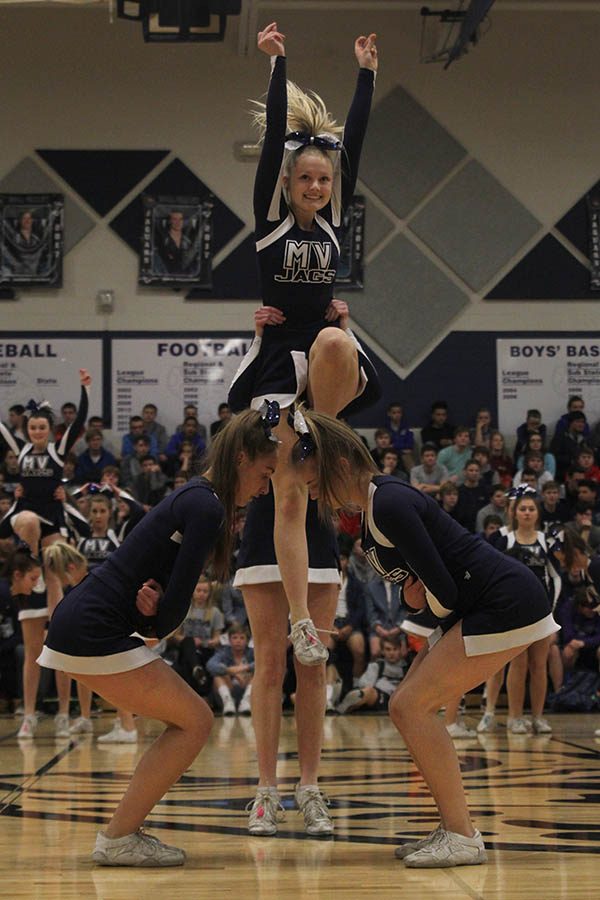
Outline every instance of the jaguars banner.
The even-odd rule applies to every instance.
[[[6,286],[29,285],[41,285],[60,287],[62,283],[63,227],[64,197],[57,194],[0,194],[0,285]]]
[[[212,219],[213,201],[211,196],[203,199],[190,196],[170,196],[152,197],[145,194],[142,199],[144,211],[142,245],[140,261],[139,283],[143,285],[188,285],[208,289],[212,288]]]

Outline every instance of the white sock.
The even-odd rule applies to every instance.
[[[314,790],[318,791],[319,789],[317,784],[312,785],[310,784],[299,784],[297,789],[299,793],[300,792],[308,790]]]
[[[352,682],[353,689],[354,688],[358,688],[359,686],[360,676],[354,676]]]
[[[225,685],[219,686],[218,693],[224,703],[227,700],[233,700],[230,689]]]
[[[333,696],[333,685],[331,684],[327,684],[326,687],[326,699],[328,703],[332,702]]]
[[[248,700],[249,701],[251,696],[252,684],[248,684],[245,689],[242,699],[244,700]]]

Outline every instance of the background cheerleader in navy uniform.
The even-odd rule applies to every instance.
[[[34,595],[34,589],[39,582],[41,573],[41,563],[37,558],[33,557],[27,547],[18,547],[8,553],[0,574],[0,593],[3,597],[4,602],[9,602],[16,611],[16,618],[21,627],[24,649],[23,683],[25,718],[17,737],[24,738],[30,737],[29,731],[34,730],[37,722],[35,707],[37,692],[39,684],[40,668],[36,661],[43,644],[47,614],[45,595]],[[11,623],[12,615],[5,615],[3,621]],[[12,626],[13,635],[3,634],[3,638],[14,637],[16,629]],[[42,615],[38,614],[41,607]]]
[[[344,128],[336,125],[319,96],[306,94],[286,79],[285,39],[274,22],[258,34],[258,49],[272,57],[273,67],[265,109],[255,117],[264,130],[264,141],[255,181],[254,200],[258,261],[264,306],[256,314],[257,335],[232,384],[228,400],[232,409],[258,408],[264,399],[275,399],[287,409],[305,393],[312,406],[334,415],[370,405],[380,396],[376,373],[348,328],[347,304],[333,300],[333,289],[339,257],[339,236],[342,211],[352,199],[373,91],[377,59],[374,34],[356,39],[354,51],[360,67],[355,95]],[[306,491],[287,462],[294,437],[284,418],[276,434],[282,442],[280,467],[274,480],[275,502],[274,540],[277,558],[291,613],[293,647],[300,662],[317,666],[328,657],[309,616],[307,592],[308,555],[305,522],[307,503]]]
[[[411,607],[433,613],[441,623],[414,661],[408,673],[390,701],[390,714],[435,800],[441,819],[440,826],[423,842],[397,848],[408,867],[442,867],[483,863],[487,857],[481,835],[471,824],[454,744],[437,712],[441,706],[478,685],[532,643],[557,631],[547,594],[538,578],[519,562],[504,555],[451,519],[434,500],[392,476],[380,476],[362,442],[344,423],[308,410],[305,423],[298,421],[300,436],[292,455],[311,496],[327,508],[361,509],[363,513],[363,547],[370,564],[386,579],[403,585],[404,600]]]
[[[196,757],[208,736],[213,718],[208,705],[161,659],[157,657],[134,632],[161,638],[171,633],[185,618],[195,584],[209,556],[213,556],[216,573],[223,578],[231,558],[236,506],[243,506],[254,496],[266,492],[277,463],[277,449],[269,428],[257,412],[248,411],[234,418],[214,439],[205,478],[193,478],[150,511],[115,552],[62,600],[52,618],[40,664],[68,672],[118,707],[165,722],[166,729],[141,758],[128,789],[104,832],[99,833],[92,859],[102,865],[181,865],[186,857],[183,851],[169,847],[139,830],[147,814]]]

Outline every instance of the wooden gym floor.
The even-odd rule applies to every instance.
[[[474,821],[483,833],[491,855],[488,865],[440,870],[409,870],[392,856],[399,839],[425,835],[437,824],[433,805],[388,717],[369,714],[327,718],[321,783],[331,800],[336,829],[335,840],[307,839],[291,800],[297,773],[293,718],[284,718],[279,766],[286,814],[277,838],[253,838],[247,835],[245,806],[253,795],[256,770],[251,721],[243,718],[217,719],[208,746],[187,773],[155,809],[147,824],[161,839],[185,848],[189,860],[183,869],[146,870],[97,868],[89,860],[96,830],[107,820],[138,757],[159,729],[158,723],[141,721],[139,745],[98,745],[91,736],[69,740],[54,739],[52,719],[42,721],[35,741],[17,741],[17,719],[0,718],[0,897],[11,898],[126,900],[166,900],[214,898],[293,900],[384,898],[462,900],[536,898],[550,900],[600,897],[600,740],[593,738],[600,716],[568,715],[550,717],[555,732],[549,736],[507,736],[506,730],[457,743]],[[105,714],[94,722],[97,734],[109,730],[113,719]]]

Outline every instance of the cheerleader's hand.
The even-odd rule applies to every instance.
[[[285,35],[278,31],[276,21],[267,26],[263,31],[259,31],[257,37],[257,48],[269,56],[281,56],[285,57]]]
[[[356,58],[360,67],[377,71],[378,67],[378,56],[376,44],[376,34],[372,33],[367,37],[361,36],[356,39],[354,47]]]
[[[136,606],[139,612],[145,616],[152,616],[156,615],[158,607],[158,603],[163,593],[161,586],[153,579],[148,579],[138,591],[136,601]]]
[[[261,306],[254,312],[255,331],[256,336],[262,337],[265,325],[281,325],[287,320],[282,311],[277,308],[269,306]]]
[[[403,598],[407,606],[414,610],[423,610],[426,606],[426,598],[424,585],[421,581],[413,577],[409,581],[410,575],[403,584]]]
[[[80,382],[82,386],[90,387],[92,380],[90,373],[85,369],[80,369],[79,372]]]
[[[338,321],[341,328],[345,330],[348,328],[349,318],[349,308],[347,303],[343,300],[337,299],[333,299],[330,303],[326,310],[325,319],[330,322]]]

